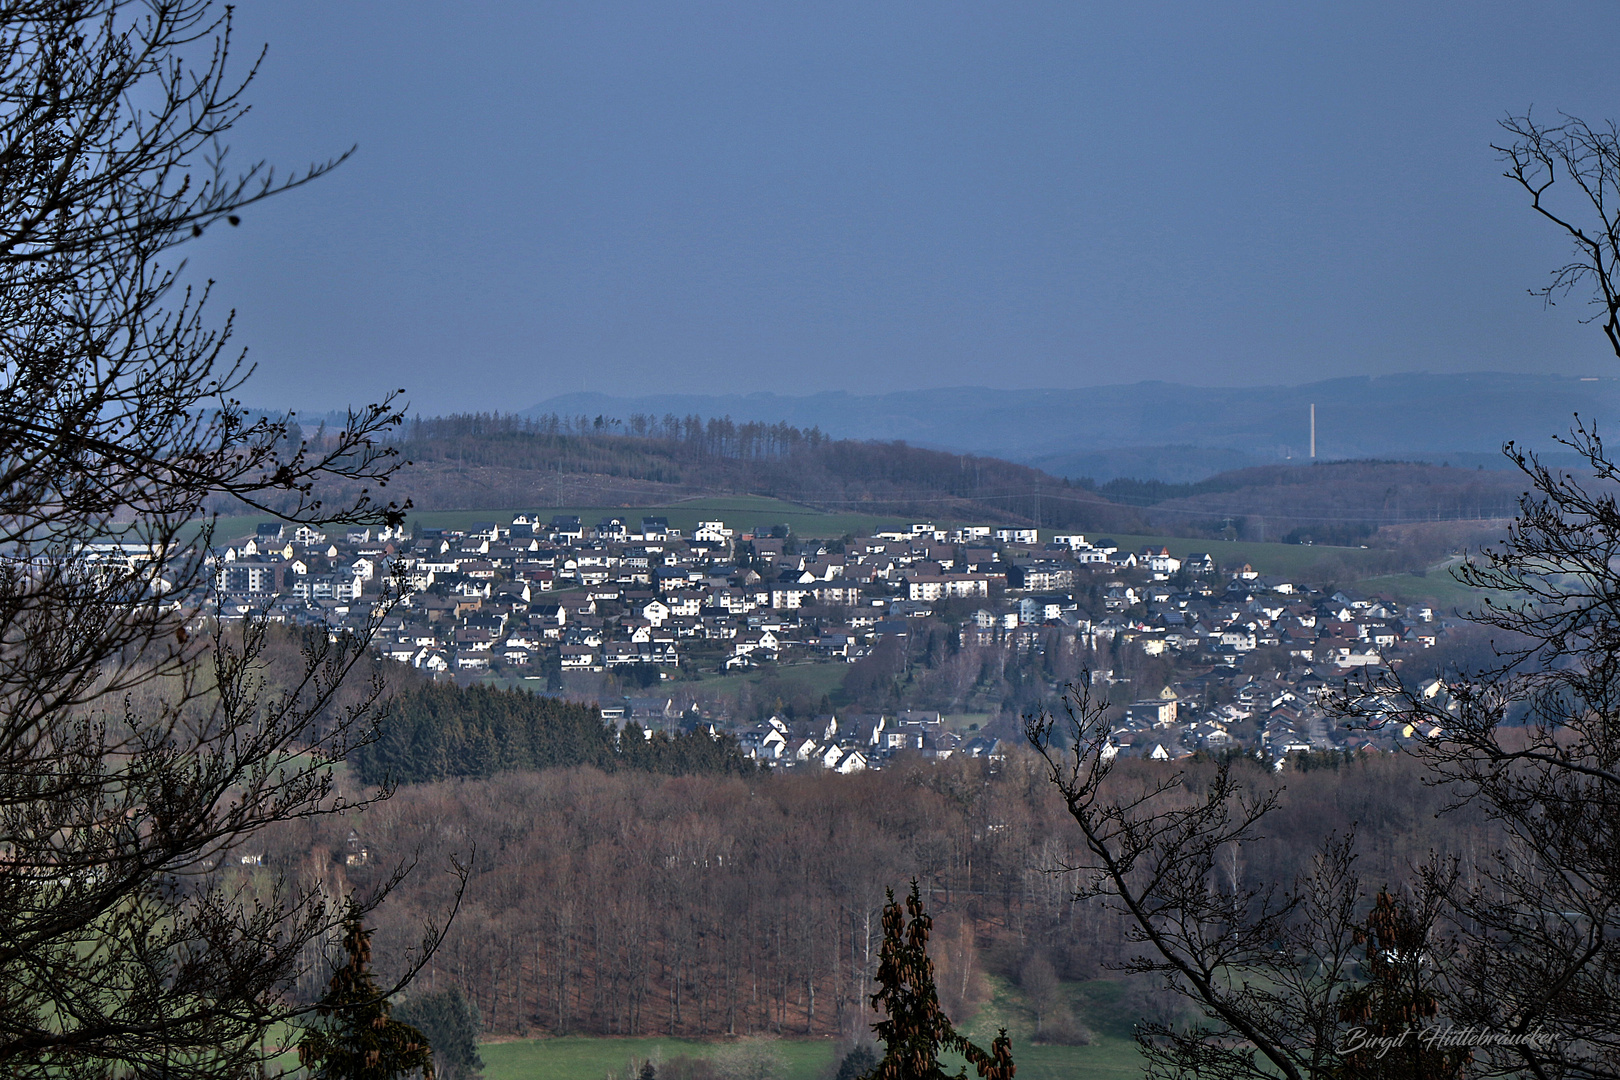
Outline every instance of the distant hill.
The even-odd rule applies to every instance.
[[[654,418],[634,413],[627,423],[574,418],[470,415],[410,420],[397,434],[396,445],[407,462],[387,486],[388,499],[409,499],[417,510],[494,509],[532,510],[560,506],[658,506],[686,497],[740,494],[769,496],[826,510],[915,517],[919,520],[962,520],[1032,524],[1051,529],[1141,532],[1147,522],[1139,510],[1114,503],[1085,487],[1016,462],[892,443],[837,439],[781,423],[738,423],[728,419]],[[320,493],[335,506],[359,495],[356,485],[332,485]]]
[[[1575,412],[1607,426],[1620,418],[1620,379],[1473,372],[1459,375],[1408,374],[1338,379],[1296,386],[1225,388],[1150,382],[1066,390],[934,389],[867,395],[832,392],[809,395],[651,395],[631,398],[581,392],[551,398],[525,411],[525,415],[698,415],[814,427],[835,438],[905,440],[913,445],[1008,458],[1069,478],[1088,476],[1101,482],[1119,476],[1185,482],[1243,466],[1308,458],[1310,404],[1316,403],[1318,460],[1362,458],[1422,460],[1498,468],[1498,448],[1510,438],[1545,447],[1552,435],[1566,431]]]
[[[1036,524],[1045,529],[1350,545],[1400,546],[1424,537],[1437,558],[1501,529],[1528,483],[1518,472],[1384,460],[1296,462],[1228,470],[1192,482],[1119,477],[1102,483],[1056,477],[1028,465],[889,442],[832,439],[812,427],[632,414],[628,421],[591,417],[521,417],[483,414],[411,420],[399,431],[398,449],[409,462],[388,486],[390,498],[409,498],[418,510],[532,510],[571,506],[657,506],[692,497],[758,494],[824,510],[943,520]],[[334,488],[322,495],[338,503],[358,493]],[[1231,452],[1204,451],[1213,463]]]
[[[1517,514],[1519,497],[1529,485],[1521,472],[1389,461],[1346,461],[1263,466],[1222,473],[1194,483],[1176,484],[1118,478],[1097,488],[1098,493],[1117,503],[1140,508],[1159,530],[1180,535],[1217,535],[1226,529],[1246,539],[1339,544],[1363,543],[1380,528],[1447,522],[1498,523]]]

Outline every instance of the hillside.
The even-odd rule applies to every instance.
[[[559,396],[526,410],[525,415],[690,415],[814,427],[839,439],[905,440],[914,445],[1008,458],[1072,479],[1129,476],[1177,481],[1200,479],[1233,468],[1308,457],[1310,404],[1317,406],[1317,451],[1320,459],[1393,458],[1501,468],[1500,446],[1512,438],[1543,448],[1552,435],[1566,431],[1575,412],[1604,426],[1620,417],[1620,379],[1488,373],[1412,374],[1337,379],[1295,386],[1204,387],[1153,381],[1072,389],[1011,390],[981,387],[913,390],[871,396],[834,392],[811,395],[659,395],[620,397],[596,393]]]
[[[410,462],[387,488],[390,499],[409,498],[419,511],[588,505],[658,506],[685,497],[747,494],[773,497],[826,510],[940,519],[1030,523],[1053,529],[1145,531],[1141,513],[1036,468],[989,457],[956,454],[892,443],[831,439],[819,431],[786,425],[634,415],[626,420],[478,415],[411,420],[399,434],[399,452]],[[335,487],[323,494],[334,499],[352,493]]]
[[[1361,543],[1382,528],[1438,522],[1497,522],[1513,516],[1527,480],[1521,473],[1400,462],[1348,461],[1298,465],[1270,465],[1226,472],[1196,483],[1182,484],[1116,479],[1096,489],[1112,501],[1139,508],[1163,532],[1215,535],[1228,528],[1247,539],[1343,544]]]
[[[423,512],[582,507],[656,507],[696,498],[761,497],[841,515],[1036,525],[1044,529],[1345,545],[1404,546],[1421,540],[1439,558],[1460,546],[1472,546],[1513,515],[1527,480],[1517,472],[1400,461],[1370,460],[1260,465],[1230,470],[1190,483],[1120,477],[1101,484],[1057,477],[1033,467],[983,455],[956,454],[899,443],[833,439],[812,427],[631,414],[630,418],[461,416],[412,420],[399,432],[398,449],[408,461],[387,491]],[[322,494],[331,500],[354,494],[335,488]],[[1440,523],[1462,523],[1462,530],[1436,527]]]

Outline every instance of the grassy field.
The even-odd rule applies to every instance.
[[[530,508],[548,523],[553,515],[577,515],[588,526],[610,516],[628,517],[637,526],[641,516],[665,516],[673,527],[690,533],[700,520],[725,520],[730,528],[749,531],[757,526],[788,525],[797,536],[835,537],[847,534],[867,535],[875,529],[905,527],[912,519],[850,513],[829,513],[778,499],[759,496],[731,496],[689,499],[666,505],[643,507],[601,506]],[[463,528],[475,521],[486,520],[509,521],[514,510],[424,512],[410,516],[412,522],[420,521],[426,527]]]
[[[804,686],[815,695],[830,693],[839,688],[849,667],[842,660],[816,663],[773,666],[764,669],[729,675],[707,676],[699,680],[702,690],[707,693],[735,694],[745,683],[757,687],[768,678],[784,683]],[[672,685],[692,686],[692,682],[665,684],[666,689]]]
[[[1032,1042],[1036,1019],[1019,990],[1005,979],[990,976],[991,997],[971,1020],[961,1025],[961,1030],[981,1046],[988,1047],[1000,1028],[1006,1028],[1013,1045],[1013,1054],[1020,1080],[1064,1080],[1075,1077],[1121,1080],[1142,1075],[1142,1060],[1131,1034],[1133,1019],[1119,1014],[1115,1006],[1121,996],[1118,984],[1108,980],[1062,984],[1073,1012],[1091,1032],[1091,1042],[1083,1046],[1038,1045]]]
[[[869,535],[877,529],[906,527],[915,519],[845,513],[830,513],[773,498],[757,496],[736,496],[685,500],[665,506],[631,507],[572,507],[531,509],[547,522],[554,515],[577,515],[588,526],[606,517],[619,516],[638,520],[642,516],[664,516],[673,527],[690,532],[700,520],[722,519],[735,529],[786,524],[802,537],[833,538],[848,534]],[[1178,557],[1193,551],[1209,551],[1221,565],[1249,562],[1265,573],[1294,574],[1331,554],[1351,564],[1374,561],[1377,554],[1361,549],[1267,543],[1197,540],[1155,535],[1110,534],[1122,549],[1133,550],[1147,544],[1166,546]],[[412,513],[409,524],[432,528],[464,529],[479,521],[510,522],[514,509],[484,509],[477,510]],[[220,517],[215,538],[223,540],[250,534],[258,523],[269,519],[266,515]],[[957,522],[937,521],[939,527],[954,527]],[[1042,539],[1050,539],[1051,530],[1042,530]]]
[[[1121,550],[1138,550],[1144,546],[1160,546],[1168,548],[1173,556],[1184,559],[1191,552],[1208,552],[1218,567],[1231,567],[1247,563],[1263,574],[1285,576],[1306,575],[1326,560],[1333,559],[1352,571],[1359,566],[1378,567],[1387,556],[1387,552],[1366,549],[1328,546],[1180,538],[1171,536],[1122,534],[1108,534]],[[1100,534],[1096,537],[1088,536],[1088,542],[1103,538]]]
[[[631,1061],[639,1068],[641,1062],[651,1059],[656,1063],[680,1056],[707,1058],[723,1047],[724,1043],[672,1038],[610,1038],[566,1037],[546,1039],[528,1039],[480,1045],[480,1055],[486,1063],[485,1080],[624,1080],[633,1075]],[[774,1046],[785,1067],[778,1080],[822,1080],[834,1063],[834,1044],[828,1039],[783,1039],[774,1041]]]
[[[1387,566],[1388,550],[1271,543],[1214,541],[1157,536],[1137,536],[1117,534],[1112,537],[1123,550],[1135,550],[1145,545],[1165,546],[1179,559],[1192,552],[1208,552],[1220,567],[1230,567],[1246,562],[1262,574],[1319,582],[1324,566],[1331,566],[1339,585],[1370,595],[1383,595],[1402,603],[1428,602],[1447,614],[1468,609],[1480,603],[1484,592],[1460,585],[1448,572],[1455,559],[1418,573],[1374,573]]]
[[[1130,1035],[1131,1020],[1116,1011],[1121,987],[1110,980],[1065,984],[1074,1011],[1094,1034],[1089,1046],[1036,1045],[1030,1039],[1036,1021],[1017,988],[1003,979],[990,978],[991,998],[960,1030],[986,1048],[1002,1026],[1008,1029],[1020,1080],[1068,1080],[1079,1077],[1101,1080],[1128,1080],[1142,1075],[1142,1060]],[[726,1043],[666,1038],[606,1038],[568,1037],[487,1043],[480,1047],[488,1080],[625,1080],[644,1060],[665,1061],[678,1056],[711,1057]],[[836,1066],[834,1041],[827,1039],[788,1039],[773,1041],[784,1067],[777,1080],[827,1080]],[[965,1063],[959,1059],[946,1061],[947,1071],[954,1072]]]
[[[948,728],[964,735],[981,727],[990,722],[996,714],[985,712],[980,713],[949,713],[942,716],[943,722]]]
[[[563,1037],[552,1039],[531,1039],[485,1044],[480,1047],[487,1080],[626,1080],[632,1057],[638,1065],[649,1058],[656,1063],[678,1056],[709,1057],[723,1044],[680,1039]],[[1080,1077],[1102,1080],[1123,1080],[1142,1076],[1142,1061],[1133,1041],[1100,1035],[1092,1045],[1075,1047],[1036,1045],[1014,1040],[1013,1054],[1020,1080],[1069,1080]],[[833,1041],[826,1039],[781,1039],[774,1044],[785,1065],[777,1080],[826,1080],[837,1066]],[[965,1063],[957,1059],[949,1065],[951,1073]]]
[[[1483,591],[1463,586],[1443,570],[1422,575],[1404,574],[1378,576],[1357,581],[1355,587],[1363,593],[1389,596],[1393,600],[1403,603],[1427,602],[1434,605],[1437,614],[1449,616],[1477,608],[1487,594]]]
[[[588,527],[611,515],[629,518],[637,525],[641,516],[665,516],[673,527],[689,532],[702,520],[724,519],[730,527],[742,530],[785,523],[801,537],[834,538],[848,534],[866,536],[879,529],[904,528],[917,519],[843,513],[830,513],[760,495],[686,500],[666,506],[630,507],[571,507],[530,509],[548,523],[553,515],[577,515]],[[1376,562],[1379,553],[1356,548],[1225,541],[1117,533],[1109,535],[1122,550],[1134,550],[1146,545],[1165,546],[1180,558],[1192,551],[1208,551],[1222,566],[1249,562],[1262,572],[1281,574],[1299,573],[1331,554],[1351,565]],[[432,528],[464,529],[479,521],[509,522],[516,511],[509,509],[473,510],[411,513],[408,524]],[[218,541],[251,534],[258,523],[270,519],[267,515],[220,517],[215,534]],[[959,522],[937,521],[938,527],[955,527]],[[1051,538],[1051,530],[1041,530],[1042,540]]]
[[[1451,570],[1461,562],[1461,557],[1454,557],[1421,573],[1393,574],[1373,577],[1357,582],[1357,588],[1369,594],[1387,595],[1402,603],[1427,602],[1433,604],[1438,614],[1451,616],[1478,609],[1488,595],[1499,602],[1507,597],[1505,593],[1471,588],[1461,584],[1452,575]]]

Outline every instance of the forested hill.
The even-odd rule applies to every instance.
[[[1229,523],[1247,539],[1346,544],[1362,543],[1378,529],[1434,522],[1495,522],[1515,516],[1527,478],[1516,472],[1392,461],[1346,461],[1296,465],[1275,465],[1228,471],[1196,483],[1181,484],[1115,479],[1096,489],[1110,500],[1141,509],[1157,530],[1178,534]]]
[[[1620,417],[1620,379],[1507,373],[1413,373],[1341,378],[1295,386],[1205,387],[1153,381],[1071,389],[940,388],[863,395],[837,391],[801,396],[766,394],[703,395],[574,393],[552,398],[524,411],[526,415],[668,413],[786,422],[852,439],[904,439],[916,445],[996,455],[1040,465],[1064,476],[1146,476],[1138,455],[1132,471],[1101,471],[1093,453],[1124,448],[1176,450],[1185,462],[1210,454],[1226,462],[1187,479],[1198,479],[1227,468],[1307,455],[1310,435],[1310,407],[1316,405],[1318,455],[1329,458],[1395,458],[1457,462],[1460,453],[1494,456],[1510,438],[1551,449],[1543,440],[1569,429],[1574,413],[1607,429]],[[1073,469],[1072,458],[1093,458]]]
[[[1358,544],[1382,528],[1442,521],[1500,521],[1515,514],[1525,480],[1521,473],[1396,461],[1364,460],[1272,465],[1227,471],[1196,482],[1180,484],[1118,478],[1098,486],[1084,478],[1067,480],[1009,460],[919,448],[904,443],[832,439],[820,430],[787,424],[633,414],[628,418],[472,414],[409,420],[396,435],[401,456],[410,462],[387,489],[388,497],[428,510],[665,505],[685,497],[745,494],[772,496],[821,509],[933,520],[1028,524],[1058,530],[1304,541]],[[335,502],[356,492],[323,492]]]
[[[526,417],[479,414],[410,420],[398,434],[399,451],[411,462],[389,486],[389,498],[409,497],[417,509],[530,508],[577,505],[652,505],[694,495],[748,494],[772,496],[819,508],[924,518],[1036,523],[1046,528],[1140,532],[1145,520],[1137,510],[1114,504],[1076,483],[1001,459],[916,448],[903,443],[833,440],[814,428],[691,417]]]

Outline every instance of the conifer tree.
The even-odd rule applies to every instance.
[[[388,997],[377,985],[370,969],[372,931],[364,928],[360,914],[352,905],[344,920],[343,945],[349,959],[335,971],[326,994],[317,1005],[316,1012],[324,1023],[305,1030],[298,1045],[299,1062],[318,1080],[391,1080],[420,1069],[426,1080],[435,1080],[431,1045],[419,1030],[392,1018]]]
[[[859,1080],[877,1064],[877,1057],[872,1047],[862,1044],[854,1047],[843,1059],[834,1080]]]
[[[988,1052],[958,1033],[939,1005],[933,963],[926,951],[933,921],[924,908],[915,878],[903,909],[890,889],[882,917],[883,941],[876,979],[880,988],[872,997],[873,1006],[884,1008],[888,1018],[872,1025],[885,1047],[884,1056],[862,1080],[948,1080],[938,1061],[941,1050],[960,1052],[985,1080],[1011,1080],[1015,1072],[1006,1031],[1003,1027]]]
[[[467,998],[460,987],[453,985],[444,990],[425,993],[413,993],[393,1014],[395,1018],[420,1030],[432,1047],[438,1080],[466,1080],[480,1075],[485,1065],[478,1052],[478,1037],[482,1026],[479,1011],[475,1003]]]

